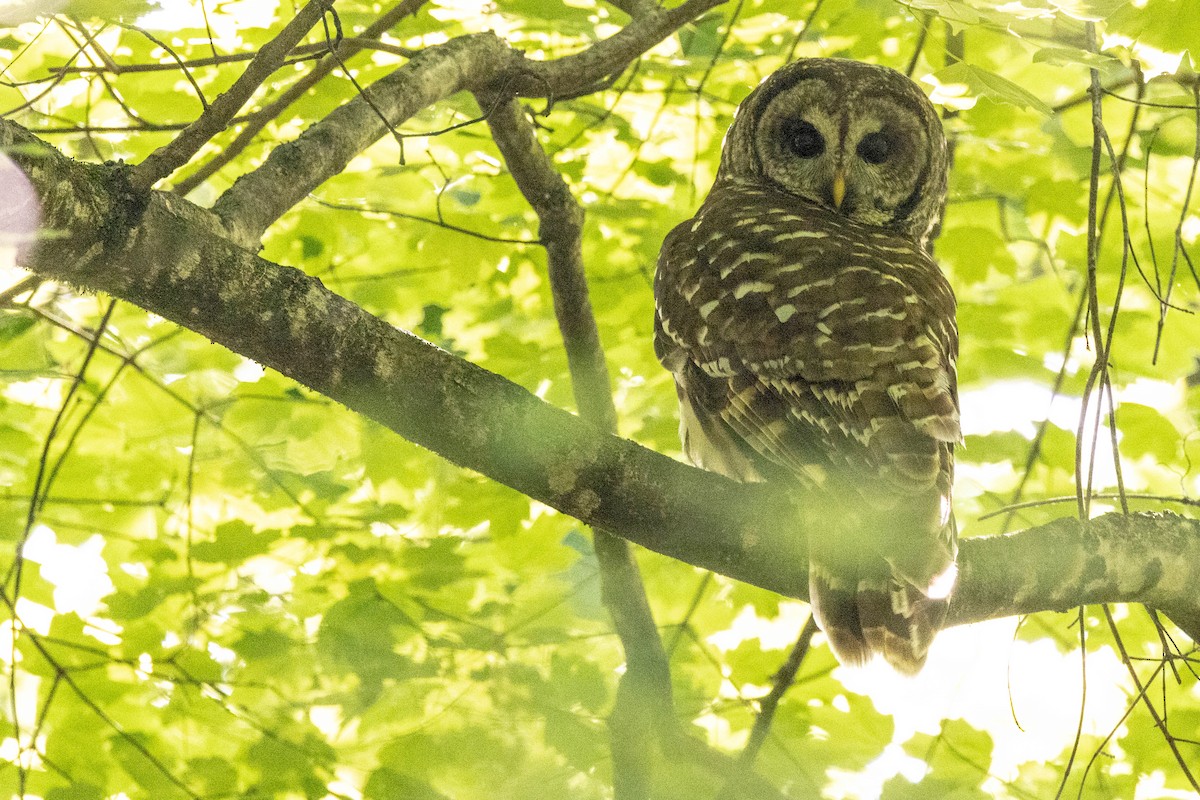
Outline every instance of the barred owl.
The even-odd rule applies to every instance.
[[[917,673],[942,622],[956,571],[956,531],[950,508],[954,445],[961,440],[956,382],[957,335],[954,294],[928,250],[946,198],[947,149],[940,121],[925,95],[905,76],[890,69],[841,59],[806,59],[786,66],[768,78],[742,102],[726,137],[716,181],[697,214],[670,232],[661,250],[655,281],[655,351],[677,383],[684,451],[696,465],[744,481],[793,482],[820,511],[820,524],[809,532],[809,584],[813,612],[841,662],[861,665],[878,652],[900,672]]]

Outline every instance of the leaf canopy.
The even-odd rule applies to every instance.
[[[4,267],[0,280],[0,536],[5,540],[6,682],[0,785],[7,794],[73,800],[114,797],[609,798],[615,777],[606,726],[626,660],[603,604],[598,556],[580,523],[509,488],[453,466],[310,390],[133,305]],[[1001,533],[1075,513],[1077,489],[1089,516],[1111,508],[1194,510],[1200,486],[1198,111],[1196,0],[1013,3],[747,0],[708,11],[584,94],[531,102],[540,142],[586,213],[582,253],[622,436],[680,458],[674,386],[652,355],[652,270],[664,234],[694,211],[714,177],[722,138],[740,98],[789,58],[837,55],[906,69],[942,108],[956,152],[949,202],[936,253],[958,294],[962,349],[958,365],[966,445],[959,455],[955,510],[965,537]],[[779,705],[753,770],[783,797],[1000,798],[1192,796],[1200,762],[1200,705],[1193,642],[1139,605],[995,622],[945,634],[917,682],[845,673],[817,638]],[[427,107],[355,159],[267,230],[261,256],[300,269],[376,316],[514,381],[557,407],[576,407],[537,220],[467,92]],[[0,34],[0,104],[11,118],[80,161],[140,163],[201,113],[296,14],[291,3],[159,3],[114,0],[36,9]],[[758,796],[733,768],[806,613],[803,604],[649,553],[637,556],[670,664],[675,716],[710,756],[661,758],[654,798]],[[206,208],[273,151],[421,51],[462,35],[493,31],[528,58],[549,61],[582,52],[622,30],[645,2],[515,0],[488,7],[445,0],[425,4],[268,118],[246,143],[238,133],[314,68],[334,31],[333,16],[169,182]],[[1089,186],[1094,148],[1090,69],[1103,90],[1094,269],[1089,269]],[[359,34],[382,13],[373,3],[341,0],[335,10],[345,38]],[[1036,728],[1019,724],[1033,710],[1051,720]]]

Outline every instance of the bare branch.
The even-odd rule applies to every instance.
[[[343,39],[332,54],[328,54],[309,71],[269,103],[251,114],[235,138],[208,162],[175,185],[173,190],[178,194],[185,195],[198,186],[239,155],[252,140],[270,123],[345,60],[365,48],[379,46],[376,40],[402,19],[416,12],[428,0],[403,0],[376,20],[357,37]],[[414,54],[406,51],[403,55],[410,57]],[[323,43],[319,46],[324,50],[328,47]],[[300,46],[294,53],[306,49]]]
[[[1137,696],[1143,703],[1155,725],[1160,731],[1180,770],[1195,791],[1200,792],[1200,784],[1189,768],[1187,760],[1179,750],[1177,739],[1169,730],[1165,721],[1156,708],[1147,693],[1147,688],[1140,679],[1130,657],[1110,609],[1105,605],[1103,611],[1108,627],[1132,681],[1137,690]]]
[[[358,95],[303,132],[297,139],[276,148],[260,168],[240,178],[216,203],[213,210],[223,219],[236,241],[252,248],[269,225],[324,181],[342,172],[351,159],[388,132],[388,124],[398,125],[425,108],[504,70],[518,56],[504,41],[489,32],[461,37],[420,52],[407,64],[365,89],[367,97]]]
[[[510,99],[498,103],[494,97],[480,95],[480,107],[495,109],[487,120],[493,137],[522,193],[540,218],[539,239],[546,248],[556,315],[566,348],[576,401],[581,416],[607,431],[616,433],[616,412],[611,396],[609,375],[591,306],[582,256],[583,211],[537,141],[534,130],[519,103]]]
[[[526,97],[564,98],[590,92],[596,84],[622,71],[648,50],[689,22],[729,0],[689,0],[677,7],[637,17],[618,33],[576,54],[545,62],[524,61],[516,69],[515,81],[509,76],[503,76],[503,83],[513,80],[512,85],[517,93]]]
[[[259,51],[252,51],[201,58],[183,60],[172,52],[173,60],[169,62],[75,66],[69,65],[49,69],[49,79],[72,74],[108,73],[118,75],[171,71],[188,71],[201,67],[222,65],[254,60]],[[414,11],[428,0],[406,0],[382,16],[359,36],[347,36],[340,40],[339,53],[343,44],[356,51],[360,49],[370,49],[410,58],[417,52],[411,49],[379,42],[375,35],[368,35],[367,30],[374,28],[385,20],[391,20],[384,31],[399,19]],[[329,43],[323,41],[296,46],[289,54],[287,64],[321,57],[329,53]],[[143,30],[129,27],[145,35]]]

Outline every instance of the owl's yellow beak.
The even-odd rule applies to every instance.
[[[843,202],[846,191],[846,187],[845,174],[843,169],[839,168],[834,173],[832,185],[832,196],[835,207],[839,211]]]

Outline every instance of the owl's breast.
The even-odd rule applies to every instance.
[[[906,345],[927,343],[949,360],[954,345],[943,332],[931,330],[931,321],[954,313],[953,296],[940,271],[924,251],[894,234],[856,224],[823,209],[793,199],[783,206],[778,193],[744,188],[734,192],[714,192],[696,217],[673,230],[665,242],[655,286],[661,325],[676,344],[692,352],[703,369],[714,376],[733,374],[740,363],[769,378],[801,375],[810,381],[862,379],[874,373],[882,363],[897,359]]]

